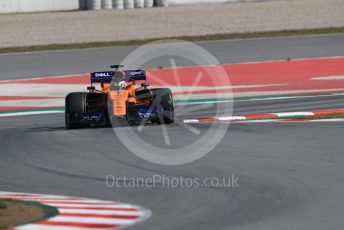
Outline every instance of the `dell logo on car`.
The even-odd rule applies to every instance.
[[[106,72],[102,73],[95,73],[95,77],[111,77],[110,73],[109,72]]]

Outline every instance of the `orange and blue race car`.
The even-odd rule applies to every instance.
[[[149,83],[146,82],[146,70],[121,70],[122,65],[113,65],[113,71],[95,72],[90,74],[91,82],[91,86],[87,87],[88,92],[74,92],[67,95],[65,101],[65,122],[68,129],[80,128],[88,126],[101,125],[114,125],[123,124],[136,125],[148,122],[156,124],[169,124],[174,122],[174,104],[171,90],[167,88],[149,88]],[[100,84],[100,90],[96,89],[95,84]],[[137,87],[136,82],[141,81],[141,86]]]

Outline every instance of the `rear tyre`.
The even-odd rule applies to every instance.
[[[174,110],[174,106],[172,92],[170,89],[166,88],[157,88],[155,89],[151,89],[153,96],[153,103],[158,110],[159,110],[158,114],[158,118],[152,120],[152,123],[162,124],[170,124],[174,122],[175,114]]]
[[[65,102],[65,120],[66,128],[69,129],[73,129],[85,127],[85,125],[81,120],[81,114],[86,113],[87,97],[88,93],[71,93],[67,95]]]

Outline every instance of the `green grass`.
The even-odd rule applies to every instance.
[[[5,204],[5,200],[0,200],[0,211],[2,209],[6,209],[7,207],[6,202]]]
[[[242,39],[257,38],[270,37],[293,36],[308,35],[325,34],[344,33],[344,27],[331,27],[327,28],[310,29],[294,30],[284,30],[276,31],[258,32],[240,33],[218,34],[199,36],[186,36],[174,37],[160,38],[137,40],[118,41],[100,42],[79,43],[67,44],[58,44],[44,45],[32,46],[18,47],[0,48],[0,53],[30,52],[40,51],[57,50],[77,49],[94,48],[102,47],[121,46],[128,46],[141,45],[158,40],[163,39],[174,39],[188,41],[192,42],[203,41],[223,40],[236,39]]]
[[[0,229],[5,229],[13,227],[19,225],[26,224],[39,221],[56,216],[58,212],[56,208],[44,205],[31,201],[27,201],[8,199],[0,199]]]

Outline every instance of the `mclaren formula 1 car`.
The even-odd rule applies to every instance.
[[[120,70],[124,66],[118,65],[113,65],[113,71],[95,72],[90,74],[91,82],[91,86],[87,87],[88,92],[74,92],[67,95],[65,101],[65,121],[67,129],[80,128],[91,125],[114,125],[121,124],[137,125],[143,122],[150,122],[156,124],[169,124],[174,122],[174,107],[171,89],[165,88],[149,88],[149,83],[146,82],[146,70]],[[140,87],[135,86],[137,81],[141,81]],[[100,85],[99,90],[94,86]]]

